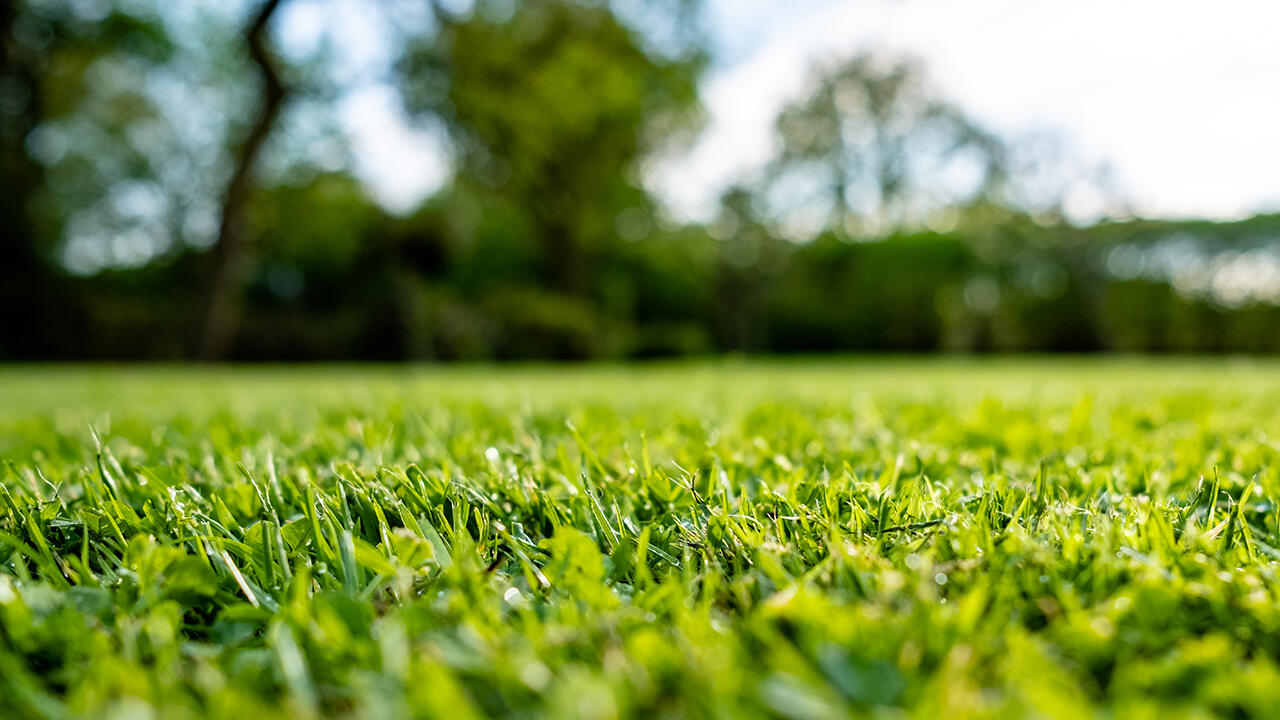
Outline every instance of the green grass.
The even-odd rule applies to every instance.
[[[320,368],[202,369],[8,368],[0,376],[0,714],[7,717],[556,717],[1089,717],[1272,716],[1280,703],[1280,507],[1280,364],[1270,362],[1132,360],[869,360],[562,368]]]

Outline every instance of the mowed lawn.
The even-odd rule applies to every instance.
[[[0,379],[0,716],[149,718],[398,717],[1104,717],[1273,716],[1280,705],[1280,476],[1280,362],[1218,359],[860,359],[832,361],[729,361],[613,367],[7,368]]]

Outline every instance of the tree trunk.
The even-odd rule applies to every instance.
[[[243,313],[243,277],[248,257],[244,223],[252,182],[253,168],[261,149],[274,127],[287,93],[266,43],[266,32],[271,18],[281,4],[281,0],[264,0],[245,31],[249,54],[259,73],[261,83],[260,104],[254,121],[236,153],[235,164],[224,194],[218,234],[211,256],[212,268],[206,293],[205,315],[200,339],[199,356],[206,361],[226,359],[233,348],[240,326]]]

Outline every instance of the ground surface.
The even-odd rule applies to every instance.
[[[1236,361],[1062,360],[929,361],[854,360],[837,362],[725,363],[634,368],[125,370],[10,368],[0,378],[0,716],[269,717],[525,716],[874,717],[1271,715],[1280,704],[1280,610],[1276,582],[1280,542],[1280,364]]]

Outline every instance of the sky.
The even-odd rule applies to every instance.
[[[784,103],[802,96],[813,63],[873,51],[923,59],[934,90],[991,129],[1009,138],[1049,135],[1059,140],[1081,167],[1107,168],[1113,189],[1136,215],[1230,219],[1280,208],[1280,46],[1275,33],[1280,24],[1280,3],[1257,0],[1202,1],[1164,0],[844,0],[710,0],[705,12],[715,61],[701,88],[709,120],[699,140],[684,152],[651,165],[646,181],[676,219],[709,220],[721,192],[732,182],[751,179],[774,152],[773,119]],[[343,118],[354,140],[357,168],[378,200],[392,210],[406,211],[448,179],[447,158],[434,131],[409,125],[389,87],[372,84],[355,93],[344,102]],[[363,27],[356,0],[336,0],[352,9],[342,24],[356,39],[357,54],[370,66],[378,64],[377,27]],[[1113,208],[1090,185],[1068,192],[1068,214],[1089,219]],[[308,2],[300,2],[287,19],[285,40],[304,38]]]

